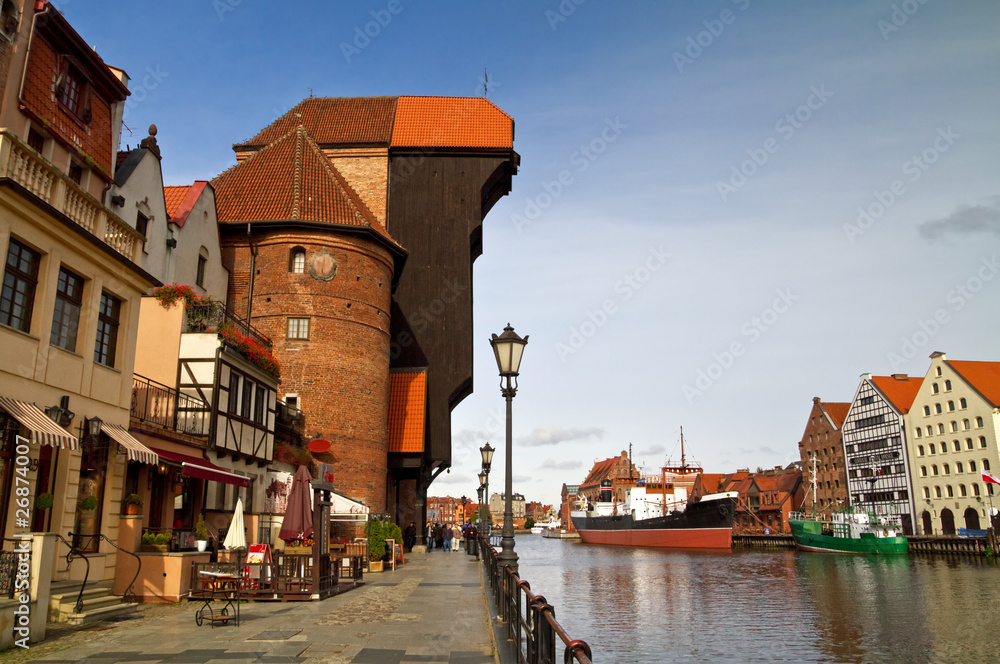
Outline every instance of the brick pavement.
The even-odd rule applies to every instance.
[[[110,664],[171,662],[179,664],[302,663],[315,664],[397,664],[403,662],[447,662],[457,664],[493,664],[499,661],[481,571],[481,564],[463,551],[451,552],[411,553],[406,564],[394,571],[365,575],[365,586],[320,602],[286,603],[251,603],[242,605],[240,625],[195,626],[194,614],[199,605],[193,602],[168,605],[144,605],[138,618],[117,623],[108,623],[86,630],[52,629],[49,639],[24,651],[17,648],[0,653],[0,662],[24,662]]]

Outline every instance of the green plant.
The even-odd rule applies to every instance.
[[[382,522],[376,519],[370,519],[366,527],[369,546],[369,558],[373,561],[381,561],[385,555],[385,536]]]
[[[53,505],[53,497],[51,493],[42,493],[37,496],[34,502],[34,507],[39,510],[43,510],[51,508]]]
[[[127,505],[132,505],[143,506],[143,499],[137,494],[133,493],[129,494],[124,498],[123,503]]]
[[[403,538],[401,529],[397,524],[390,522],[383,523],[384,540],[394,540],[396,544],[402,545]],[[391,557],[392,552],[387,550],[386,554]]]
[[[204,520],[204,515],[200,513],[194,529],[196,539],[201,540],[208,540],[209,534],[206,526]]]
[[[261,346],[255,338],[241,333],[231,322],[227,322],[217,328],[218,337],[226,344],[238,352],[258,368],[276,378],[280,378],[280,365],[270,352]]]
[[[148,532],[144,532],[141,536],[141,545],[147,546],[155,544],[155,534]]]
[[[531,517],[526,517],[524,525],[525,529],[529,529],[533,528],[535,524],[535,520]]]
[[[168,545],[170,542],[170,536],[165,533],[159,533],[154,536],[153,544],[158,545]]]
[[[81,510],[92,510],[96,508],[98,503],[96,497],[90,495],[85,498],[81,501],[79,505]]]

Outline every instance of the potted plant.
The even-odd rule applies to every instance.
[[[368,537],[369,547],[369,572],[381,572],[383,568],[383,559],[385,555],[385,538],[383,524],[378,519],[373,519],[368,522],[366,529]]]
[[[199,514],[199,516],[195,526],[195,535],[198,551],[201,552],[205,551],[209,535],[207,528],[205,524],[203,514]]]
[[[139,495],[135,493],[130,493],[122,501],[125,507],[125,515],[138,515],[140,512],[143,505],[143,501]]]
[[[81,510],[85,511],[91,511],[97,508],[97,500],[95,496],[89,495],[81,501],[79,505]]]
[[[140,551],[167,553],[170,541],[170,536],[164,533],[155,534],[150,532],[146,532],[142,534],[140,542]]]
[[[402,531],[398,525],[392,522],[383,523],[383,541],[386,542],[392,539],[394,548],[397,545],[402,546],[403,538]],[[390,547],[386,546],[386,550],[384,555],[383,560],[392,564],[395,553]]]
[[[53,505],[53,497],[51,493],[42,493],[37,496],[34,503],[35,510],[45,510],[51,508]]]

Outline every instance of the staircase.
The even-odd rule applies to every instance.
[[[75,608],[81,585],[81,581],[53,581],[51,585],[48,614],[48,621],[81,626],[88,626],[107,619],[115,619],[137,612],[137,604],[123,604],[120,597],[111,594],[111,584],[88,584],[83,593],[83,608],[81,613],[76,613]]]

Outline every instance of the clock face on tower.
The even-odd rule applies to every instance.
[[[312,277],[319,281],[331,281],[335,276],[337,267],[337,263],[331,254],[325,250],[321,250],[312,256],[309,262],[309,272]]]

